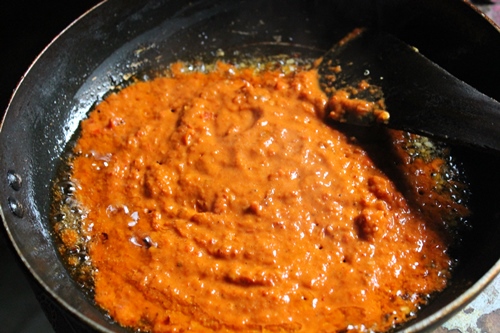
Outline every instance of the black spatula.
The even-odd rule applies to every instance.
[[[478,91],[469,85],[458,79],[405,43],[391,35],[380,31],[360,30],[347,37],[326,53],[318,67],[321,85],[326,92],[348,89],[351,93],[349,98],[376,101],[382,98],[390,117],[384,124],[390,127],[447,140],[462,144],[500,151],[500,103]],[[375,123],[375,117],[369,115],[343,118],[344,122],[368,125]],[[358,89],[362,81],[368,81],[369,89]]]

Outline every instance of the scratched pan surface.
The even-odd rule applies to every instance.
[[[61,153],[92,105],[131,74],[142,76],[152,75],[176,60],[192,60],[195,55],[209,60],[223,52],[226,58],[249,55],[297,54],[303,57],[317,57],[355,26],[376,26],[394,33],[456,76],[500,101],[500,85],[496,81],[500,74],[500,31],[462,0],[388,0],[384,1],[344,0],[287,1],[245,0],[167,1],[109,0],[101,4],[78,20],[66,30],[45,50],[28,71],[15,92],[4,118],[0,135],[0,206],[4,227],[26,269],[55,329],[62,332],[125,331],[102,314],[72,281],[59,259],[50,235],[49,215],[50,205],[50,185],[56,171]],[[453,254],[461,258],[449,288],[420,312],[418,318],[398,330],[406,332],[421,332],[436,326],[474,298],[500,271],[500,194],[500,156],[460,147],[452,147],[468,172],[472,191],[473,229],[463,236],[464,247]]]

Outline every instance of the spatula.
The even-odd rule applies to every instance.
[[[390,116],[376,108],[376,113],[361,114],[345,114],[335,120],[361,125],[383,124],[391,128],[400,129],[461,144],[500,151],[500,104],[454,76],[422,55],[415,49],[394,36],[384,32],[368,30],[356,30],[326,53],[318,67],[322,88],[328,93],[332,94],[339,91],[349,91],[348,98],[356,100],[361,99],[385,104],[385,110]]]

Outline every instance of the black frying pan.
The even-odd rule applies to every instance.
[[[272,1],[266,0],[210,0],[189,2],[178,0],[141,1],[137,0],[108,0],[76,22],[50,45],[29,70],[17,89],[5,115],[0,135],[0,206],[5,229],[19,257],[24,263],[36,287],[45,295],[42,300],[59,331],[125,331],[105,317],[73,283],[58,257],[51,238],[48,218],[50,207],[50,185],[60,161],[59,156],[92,105],[131,73],[147,78],[176,60],[191,60],[196,55],[210,60],[222,48],[227,58],[245,55],[264,55],[294,52],[306,57],[317,57],[353,28],[362,25],[386,29],[418,48],[425,55],[461,79],[500,101],[500,86],[496,81],[500,76],[500,31],[462,0],[393,0],[379,1],[357,0]],[[462,147],[452,147],[468,172],[472,189],[473,229],[463,236],[464,247],[452,254],[461,258],[450,286],[420,313],[417,319],[404,326],[401,331],[412,332],[423,331],[436,325],[462,307],[485,287],[500,270],[500,194],[500,157]],[[63,313],[56,321],[50,314]]]

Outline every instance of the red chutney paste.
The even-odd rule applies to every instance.
[[[82,124],[82,132],[74,150],[77,156],[72,162],[72,178],[77,186],[75,197],[86,211],[81,228],[87,238],[90,257],[94,268],[95,302],[123,326],[155,332],[383,332],[412,317],[429,294],[444,289],[449,275],[450,259],[446,254],[445,243],[417,212],[413,212],[393,183],[376,167],[366,153],[342,133],[328,126],[322,120],[328,97],[319,89],[316,70],[290,72],[243,70],[220,62],[210,73],[188,72],[179,64],[172,66],[172,75],[134,84],[105,98]]]

